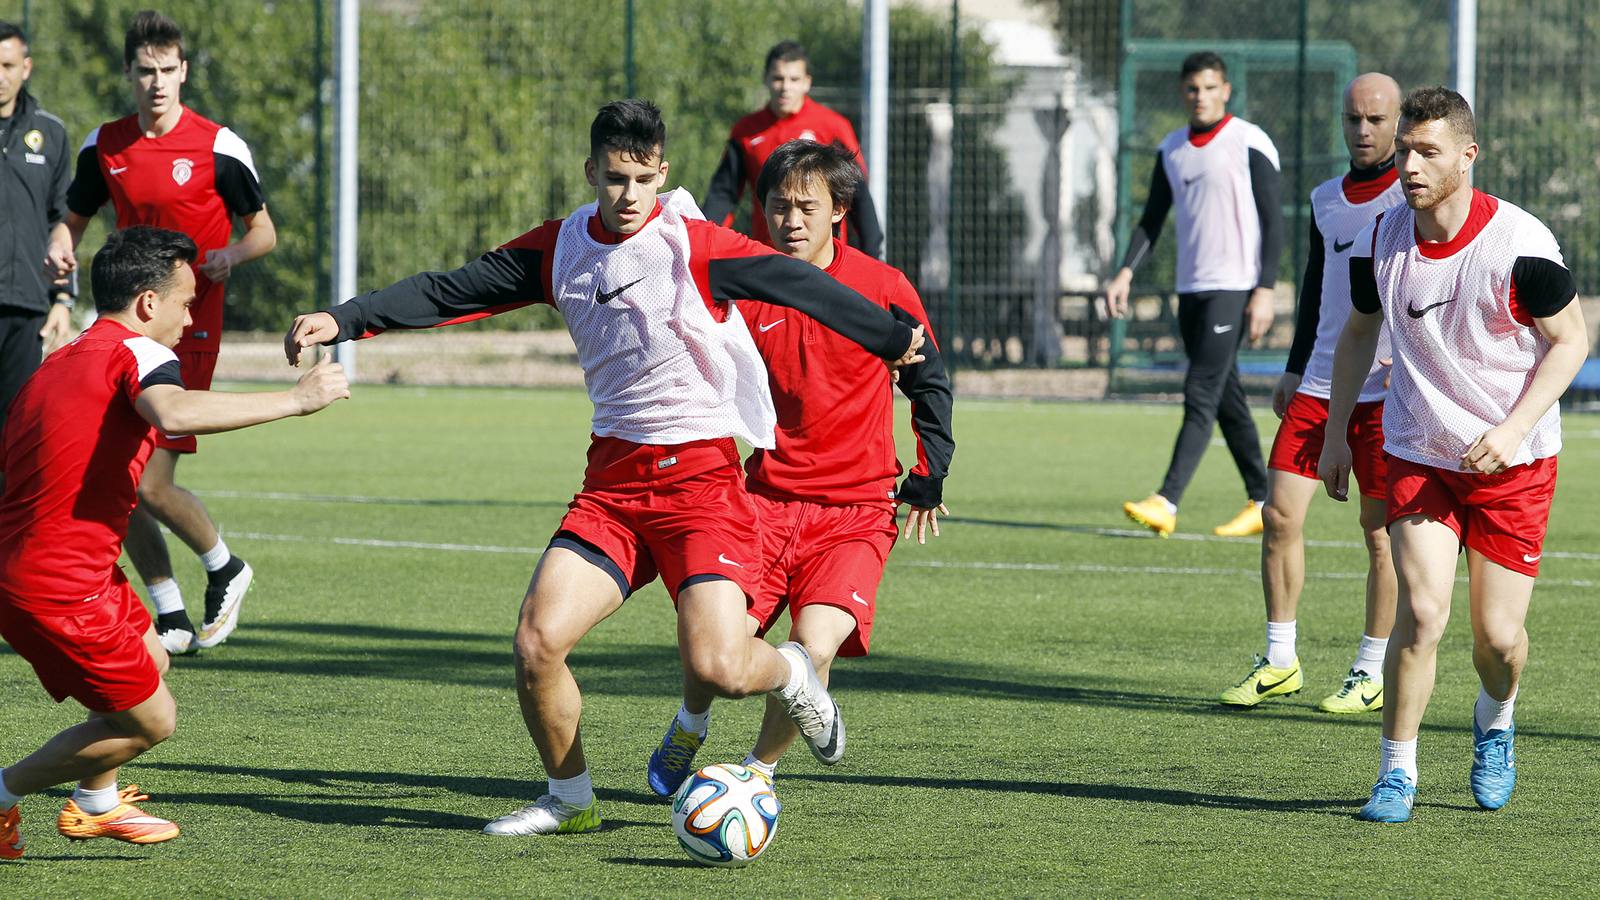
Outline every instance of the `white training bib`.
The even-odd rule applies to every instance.
[[[557,240],[552,270],[553,299],[576,345],[589,396],[594,405],[593,433],[638,443],[668,444],[735,436],[758,448],[773,448],[776,417],[764,364],[736,307],[730,307],[728,321],[716,322],[692,277],[686,218],[704,218],[688,193],[681,188],[661,198],[661,212],[637,233],[617,244],[602,244],[588,234],[588,221],[598,211],[594,202],[579,208],[563,222]]]

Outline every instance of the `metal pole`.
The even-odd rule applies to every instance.
[[[629,99],[636,96],[635,44],[635,7],[634,0],[626,0],[625,7],[626,32],[625,43],[625,94]]]
[[[335,43],[336,101],[334,147],[336,174],[334,209],[334,262],[332,284],[332,304],[339,304],[353,297],[356,291],[358,133],[359,31],[359,0],[338,0]],[[335,359],[345,367],[347,375],[352,381],[356,379],[356,356],[354,343],[346,342],[335,345]]]
[[[21,27],[24,33],[33,38],[30,19],[30,14],[31,0],[23,0],[21,20]]]
[[[889,31],[888,0],[866,0],[863,6],[863,153],[868,174],[867,185],[877,211],[886,240],[889,232],[888,177]]]
[[[327,203],[328,161],[326,148],[327,90],[327,73],[325,59],[325,43],[326,9],[325,0],[314,0],[314,80],[316,93],[314,109],[314,271],[314,293],[331,293],[327,264],[329,220]]]
[[[1305,109],[1307,104],[1308,30],[1308,0],[1300,0],[1298,16],[1297,102],[1295,116],[1295,164],[1293,212],[1293,232],[1288,236],[1292,250],[1291,284],[1303,269],[1301,240],[1300,236],[1307,233],[1304,220],[1306,193],[1304,175],[1306,166],[1305,139]],[[1266,223],[1259,223],[1264,230]]]
[[[1465,98],[1469,104],[1475,108],[1477,13],[1477,0],[1452,0],[1450,16],[1451,34],[1451,79],[1453,88]]]
[[[1119,16],[1118,49],[1118,135],[1117,166],[1118,170],[1116,239],[1113,253],[1126,248],[1131,235],[1132,223],[1131,195],[1133,122],[1135,102],[1135,82],[1128,58],[1132,31],[1132,0],[1121,0]],[[1127,331],[1127,318],[1111,319],[1109,330],[1107,360],[1107,395],[1111,395]],[[1116,266],[1115,258],[1109,264]]]
[[[960,0],[951,0],[949,67],[949,86],[951,113],[950,161],[950,176],[948,210],[949,268],[945,321],[941,329],[945,334],[945,346],[952,349],[945,359],[947,371],[953,383],[955,379],[956,361],[959,354],[956,350],[960,326],[960,276],[959,257],[962,244],[959,228],[960,221],[959,160],[961,114],[959,106],[961,79],[960,36]]]

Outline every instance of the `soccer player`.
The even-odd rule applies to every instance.
[[[1161,488],[1143,500],[1124,503],[1125,515],[1164,538],[1175,531],[1179,504],[1218,423],[1246,487],[1247,504],[1236,517],[1213,530],[1221,536],[1248,536],[1262,531],[1261,507],[1269,488],[1257,432],[1237,371],[1237,352],[1242,340],[1258,341],[1270,329],[1283,234],[1277,152],[1265,131],[1225,111],[1231,92],[1224,61],[1213,52],[1191,53],[1181,64],[1180,84],[1190,123],[1166,136],[1157,154],[1145,209],[1132,235],[1121,268],[1106,287],[1107,310],[1112,317],[1125,317],[1133,274],[1156,241],[1169,210],[1176,207],[1178,316],[1181,336],[1189,364],[1184,382],[1184,417]]]
[[[1382,423],[1389,460],[1387,516],[1399,591],[1395,625],[1385,663],[1385,690],[1379,778],[1359,819],[1398,823],[1410,819],[1417,786],[1417,733],[1434,685],[1436,651],[1449,615],[1458,553],[1466,548],[1474,659],[1481,686],[1474,711],[1471,789],[1480,807],[1497,810],[1507,802],[1516,781],[1513,710],[1528,651],[1525,619],[1543,551],[1561,441],[1558,401],[1587,356],[1587,334],[1574,281],[1548,228],[1525,211],[1472,187],[1468,175],[1479,153],[1472,110],[1455,91],[1438,87],[1415,90],[1402,103],[1395,154],[1406,203],[1387,211],[1356,238],[1349,263],[1353,311],[1336,347],[1326,439],[1318,469],[1330,495],[1345,500],[1353,455],[1343,436],[1373,361],[1383,321],[1389,324],[1393,356],[1392,380]]]
[[[169,657],[156,638],[151,619],[116,564],[142,471],[154,448],[157,433],[213,433],[314,412],[349,394],[341,368],[330,363],[312,369],[288,392],[228,394],[185,390],[174,351],[198,295],[191,265],[199,253],[192,239],[174,231],[140,226],[111,234],[91,263],[91,278],[99,319],[80,336],[46,360],[17,396],[0,448],[5,490],[0,495],[0,637],[31,664],[44,688],[58,702],[71,696],[89,710],[88,721],[62,731],[33,753],[0,771],[0,859],[22,857],[18,800],[56,784],[79,782],[56,821],[61,834],[74,839],[105,837],[140,844],[169,840],[180,833],[175,823],[144,813],[134,804],[147,798],[134,785],[118,788],[118,768],[172,735],[176,719],[174,700],[162,678]]]
[[[713,175],[705,200],[705,214],[710,220],[730,226],[745,190],[754,191],[759,174],[769,157],[784,143],[798,139],[826,144],[837,142],[848,148],[865,174],[865,167],[855,131],[846,117],[808,97],[812,84],[807,53],[799,43],[784,40],[770,48],[763,68],[770,99],[764,107],[739,119],[733,127],[721,164]],[[837,226],[840,237],[874,258],[881,256],[883,235],[869,192],[863,191]],[[770,243],[769,227],[758,193],[753,198],[751,236],[762,243]]]
[[[66,220],[75,247],[94,213],[108,201],[114,204],[119,229],[143,223],[189,234],[201,251],[196,268],[199,300],[177,349],[185,383],[193,390],[209,389],[220,345],[225,285],[233,269],[270,252],[277,239],[248,146],[233,132],[182,106],[181,89],[188,72],[183,36],[174,22],[156,12],[139,12],[124,37],[124,65],[138,112],[99,127],[89,134],[78,156]],[[162,434],[139,489],[140,503],[130,523],[126,549],[158,610],[156,629],[169,653],[181,654],[223,643],[237,624],[240,603],[254,575],[250,565],[232,554],[200,500],[174,482],[179,455],[197,452],[193,435]],[[189,619],[158,522],[164,524],[199,556],[208,576],[202,624],[197,630]],[[246,229],[238,243],[229,244],[233,216],[241,219]]]
[[[1273,394],[1273,411],[1282,419],[1269,458],[1269,494],[1263,509],[1262,576],[1267,612],[1267,652],[1244,679],[1221,694],[1222,703],[1246,707],[1302,690],[1303,674],[1296,650],[1296,612],[1304,580],[1304,521],[1317,487],[1316,468],[1324,441],[1334,349],[1350,309],[1348,260],[1356,235],[1385,209],[1403,202],[1392,153],[1401,96],[1399,85],[1386,74],[1366,73],[1349,82],[1343,95],[1342,130],[1351,159],[1349,172],[1321,183],[1311,193],[1312,219],[1294,341],[1287,366]],[[1318,708],[1329,713],[1356,713],[1383,708],[1383,658],[1393,622],[1396,586],[1386,527],[1386,472],[1382,429],[1383,399],[1387,391],[1388,333],[1381,329],[1378,355],[1361,388],[1348,431],[1360,493],[1360,521],[1367,547],[1366,626],[1354,661],[1340,688],[1322,700]]]
[[[28,44],[22,29],[0,20],[0,428],[5,423],[5,411],[29,375],[37,368],[44,352],[62,345],[70,335],[73,293],[52,286],[44,275],[47,257],[53,267],[71,259],[70,242],[64,224],[71,157],[65,126],[57,117],[44,110],[25,88],[33,67]]]
[[[423,273],[323,312],[298,317],[284,341],[291,362],[304,347],[399,329],[448,325],[539,302],[556,306],[575,342],[595,412],[585,480],[537,566],[522,606],[514,644],[520,708],[549,780],[549,793],[486,826],[489,834],[522,835],[593,831],[602,825],[579,732],[582,697],[565,660],[581,638],[659,574],[678,610],[678,635],[686,683],[728,698],[775,692],[809,744],[834,762],[844,754],[844,723],[800,643],[774,647],[748,633],[745,612],[759,591],[757,512],[744,488],[734,437],[770,449],[776,418],[762,361],[732,299],[752,297],[808,313],[889,361],[916,363],[923,335],[825,274],[701,218],[686,190],[656,196],[668,173],[665,126],[655,105],[626,99],[602,107],[592,124],[585,174],[597,198],[562,220],[552,220],[450,273]]]
[[[943,483],[953,452],[951,387],[917,292],[900,272],[835,239],[832,228],[864,189],[852,152],[843,146],[796,140],[780,146],[763,167],[755,189],[775,248],[824,271],[929,335],[925,362],[899,370],[898,387],[910,400],[919,461],[897,491],[894,483],[901,470],[894,447],[894,406],[888,369],[874,356],[795,310],[760,302],[740,303],[767,366],[778,417],[775,448],[755,450],[746,463],[747,483],[762,526],[763,596],[748,613],[751,632],[763,635],[787,606],[793,618],[789,638],[805,647],[825,685],[835,656],[864,656],[869,648],[879,582],[896,537],[895,504],[910,508],[904,532],[925,542],[928,527],[937,537]],[[693,770],[692,759],[708,733],[711,693],[689,693],[648,764],[647,781],[657,795],[671,796]],[[798,733],[778,703],[770,699],[760,735],[745,763],[770,776]]]

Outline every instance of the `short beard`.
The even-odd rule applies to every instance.
[[[1427,210],[1435,207],[1446,198],[1454,194],[1459,188],[1462,182],[1462,174],[1458,171],[1454,171],[1427,192],[1413,200],[1408,197],[1408,202],[1413,210]]]

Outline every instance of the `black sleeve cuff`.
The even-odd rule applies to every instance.
[[[1352,257],[1349,261],[1350,293],[1353,308],[1357,311],[1369,315],[1381,312],[1381,302],[1376,283],[1372,257]]]
[[[913,473],[907,475],[897,491],[896,499],[901,503],[920,508],[929,509],[936,508],[942,501],[942,480]]]

